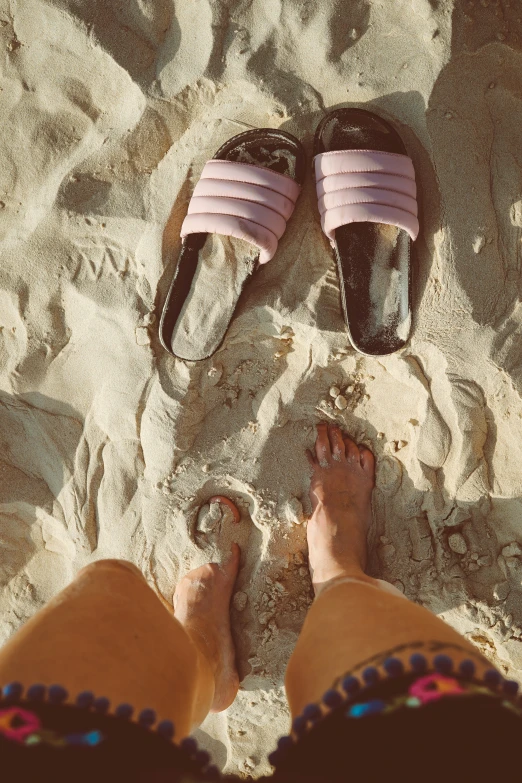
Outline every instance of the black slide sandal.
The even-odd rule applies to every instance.
[[[160,340],[164,348],[178,358],[193,361],[203,360],[212,356],[222,343],[242,291],[253,273],[273,256],[294,207],[305,173],[305,153],[299,141],[290,134],[274,129],[255,129],[240,134],[227,141],[207,164],[195,189],[182,230],[183,239],[177,267],[164,304],[159,327]]]
[[[411,329],[411,244],[418,232],[415,173],[401,138],[390,124],[377,115],[362,109],[344,108],[329,113],[321,122],[316,131],[314,143],[314,159],[319,203],[324,231],[330,238],[337,264],[343,312],[352,346],[362,354],[374,356],[391,354],[406,345]]]

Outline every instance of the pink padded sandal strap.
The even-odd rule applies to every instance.
[[[188,212],[181,229],[181,238],[193,233],[216,233],[246,240],[260,249],[259,263],[264,264],[272,258],[276,251],[278,243],[286,228],[286,224],[292,213],[301,187],[291,178],[260,166],[214,159],[207,162],[189,204]]]
[[[415,176],[412,160],[407,155],[369,150],[347,150],[323,153],[316,156],[314,160],[318,202],[323,230],[333,244],[335,240],[335,228],[355,222],[376,222],[394,225],[405,230],[414,241],[419,231]]]

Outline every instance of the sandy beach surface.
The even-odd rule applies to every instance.
[[[270,771],[266,756],[289,725],[283,685],[284,670],[312,596],[305,548],[308,476],[305,454],[318,419],[337,421],[378,455],[371,570],[447,620],[514,678],[522,677],[522,6],[512,0],[127,0],[1,0],[0,251],[0,641],[5,640],[90,561],[111,556],[132,560],[169,604],[178,577],[214,556],[220,547],[210,515],[198,511],[212,494],[227,494],[239,504],[243,518],[236,528],[224,520],[224,537],[236,535],[244,551],[232,616],[242,683],[236,702],[227,712],[209,717],[195,734],[224,770],[255,777]],[[330,248],[321,232],[311,171],[277,254],[246,288],[223,346],[208,361],[186,363],[169,356],[158,343],[158,316],[180,249],[179,231],[191,193],[206,160],[231,136],[252,127],[282,128],[303,140],[310,161],[313,131],[328,109],[351,105],[366,107],[394,122],[415,164],[420,195],[421,233],[415,247],[413,336],[403,352],[377,360],[357,354],[350,346],[340,308],[338,282]]]

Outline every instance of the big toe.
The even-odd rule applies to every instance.
[[[231,552],[229,558],[222,566],[222,570],[226,578],[231,584],[233,586],[237,576],[239,568],[240,557],[241,551],[239,546],[237,543],[233,542],[231,546]]]

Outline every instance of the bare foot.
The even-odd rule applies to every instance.
[[[375,464],[372,452],[364,446],[359,446],[343,433],[338,426],[322,423],[317,426],[317,437],[314,454],[307,452],[312,471],[310,494],[313,512],[307,528],[310,568],[316,596],[328,581],[343,576],[352,576],[373,581],[364,575],[367,556],[366,538],[371,519],[371,497],[375,481]]]
[[[216,713],[231,706],[240,684],[235,662],[235,651],[231,634],[230,621],[230,602],[239,566],[240,548],[234,542],[230,559],[221,566],[215,563],[206,564],[188,573],[177,585],[174,597],[174,613],[207,661],[214,676],[215,688],[211,711]]]

